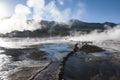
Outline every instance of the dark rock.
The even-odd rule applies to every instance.
[[[46,53],[42,51],[37,51],[39,52],[35,51],[37,52],[33,51],[35,52],[30,53],[27,57],[34,60],[42,60],[46,59],[46,55],[48,55]]]
[[[75,52],[79,50],[78,44],[75,44],[73,52],[74,51]]]
[[[94,45],[84,45],[80,48],[80,52],[81,51],[85,53],[92,53],[105,51],[105,50],[101,48]]]
[[[12,61],[19,61],[20,60],[20,56],[24,54],[26,54],[22,51],[17,49],[9,49],[4,52],[2,53],[10,56],[12,56]]]

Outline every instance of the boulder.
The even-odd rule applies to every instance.
[[[92,53],[105,51],[105,50],[101,48],[94,45],[84,45],[80,48],[80,52],[81,51],[88,54],[88,53]]]

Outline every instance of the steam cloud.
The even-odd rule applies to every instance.
[[[43,0],[28,0],[27,3],[28,6],[33,8],[34,12],[33,13],[33,19],[37,20],[41,20],[42,18],[43,10],[45,6],[45,1]]]
[[[96,31],[91,32],[90,34],[82,35],[78,37],[78,36],[70,38],[70,40],[77,41],[98,41],[111,40],[120,40],[120,25],[117,26],[113,28],[109,28],[103,32],[100,33]]]
[[[63,6],[65,0],[53,0],[46,4],[45,0],[27,0],[26,5],[20,4],[19,4],[16,6],[14,15],[10,18],[1,20],[0,18],[0,25],[1,27],[0,31],[1,33],[5,33],[10,32],[15,30],[22,31],[27,30],[31,30],[40,29],[41,27],[39,23],[38,22],[42,20],[42,19],[60,21],[58,22],[65,21],[66,21],[70,19],[71,18],[80,18],[83,13],[85,13],[86,9],[85,11],[85,6],[84,4],[80,2],[78,3],[76,8],[79,9],[74,13],[76,14],[72,14],[71,11],[71,9],[69,8],[64,9],[63,11],[59,10],[59,9],[56,4],[56,2],[59,2],[60,5]],[[119,26],[112,28],[108,29],[105,31],[101,33],[95,32],[97,31],[94,31],[87,35],[83,35],[75,37],[70,38],[71,40],[75,40],[76,42],[76,40],[80,41],[84,40],[88,41],[89,40],[93,41],[100,40],[119,40],[120,38],[119,39],[120,31],[120,24]],[[33,14],[32,19],[33,17],[34,21],[27,23],[27,17],[25,17],[31,14]],[[34,10],[31,10],[32,9]]]
[[[82,6],[78,6],[77,8],[78,10],[74,13],[76,14],[72,14],[71,11],[71,9],[69,8],[64,9],[63,11],[59,10],[59,9],[56,4],[56,2],[60,2],[58,3],[62,6],[64,5],[64,1],[66,0],[53,0],[48,3],[45,2],[45,0],[27,0],[26,5],[20,4],[17,5],[15,9],[15,12],[13,16],[7,19],[0,19],[0,27],[1,25],[0,33],[5,33],[10,32],[16,30],[20,31],[29,30],[34,30],[39,28],[40,29],[41,27],[39,23],[37,23],[43,19],[46,20],[52,20],[60,22],[66,21],[72,18],[77,18],[81,17],[82,14],[85,10],[86,9]],[[33,21],[28,24],[27,21],[27,16],[31,15],[32,13],[32,18],[35,20]],[[75,15],[77,16],[74,16]]]
[[[27,0],[26,5],[20,4],[19,4],[16,6],[14,15],[11,18],[0,20],[0,24],[1,28],[0,31],[1,33],[5,33],[10,32],[15,30],[22,31],[27,30],[31,30],[40,29],[41,27],[39,23],[37,23],[43,19],[47,20],[51,20],[60,21],[58,22],[66,21],[72,18],[80,18],[83,13],[85,13],[86,9],[85,11],[85,6],[84,4],[80,2],[78,3],[76,8],[78,9],[75,13],[75,14],[70,13],[72,12],[70,8],[67,8],[62,11],[57,7],[56,2],[59,2],[60,5],[63,6],[65,0],[53,0],[46,4],[45,0]],[[76,41],[77,39],[78,41],[82,40],[86,41],[91,40],[91,41],[100,40],[119,40],[120,30],[120,24],[119,26],[112,28],[108,29],[105,31],[101,33],[99,33],[95,31],[94,31],[87,35],[82,35],[78,37],[73,37],[69,39],[74,40]],[[27,17],[25,17],[31,14],[33,14],[32,18],[35,20],[33,21],[28,24],[27,21]],[[34,10],[31,10],[32,9]]]

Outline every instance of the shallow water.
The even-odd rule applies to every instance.
[[[116,56],[120,55],[120,54],[117,54],[113,56],[113,54],[107,54],[99,53],[95,53],[96,55],[91,54],[87,55],[83,55],[83,54],[79,52],[77,53],[76,53],[69,57],[64,66],[64,70],[63,77],[64,80],[119,80],[120,78],[120,63],[115,63],[118,61],[113,57]]]
[[[25,59],[22,57],[27,56],[25,55],[29,53],[26,53],[21,56],[18,55],[23,53],[24,49],[30,48],[34,50],[34,46],[42,44],[44,46],[38,49],[41,51],[43,51],[47,53],[48,54],[47,57],[48,58],[53,61],[59,60],[58,61],[63,59],[72,49],[70,46],[71,45],[73,45],[77,42],[72,41],[72,42],[68,40],[65,38],[0,38],[0,79],[5,80],[7,80],[7,77],[10,72],[14,72],[18,69],[16,68],[31,66],[38,66],[42,64],[38,64],[39,62],[25,58]],[[91,64],[93,63],[86,64],[85,61],[81,60],[79,62],[79,53],[77,56],[73,56],[66,65],[69,65],[68,71],[66,72],[70,74],[66,74],[71,76],[71,75],[76,74],[77,77],[81,75],[77,74],[76,73],[82,72],[80,71],[84,69],[87,71],[87,69],[89,69],[88,71],[95,70],[96,73],[96,66],[98,66],[98,64]],[[108,48],[111,50],[109,51],[113,51],[112,49],[120,50],[119,47],[120,44],[117,41],[116,43],[112,41],[113,42],[110,42],[108,41],[103,43],[101,42],[95,44],[99,46],[107,49]],[[14,54],[16,54],[15,56],[21,57],[20,61],[19,58],[17,61],[11,60]],[[7,55],[2,53],[6,52],[6,51],[10,52],[9,54],[13,53],[11,54],[13,55]],[[100,54],[97,54],[93,56],[100,56]],[[107,65],[110,65],[111,67],[111,63]],[[85,71],[84,71],[81,73],[85,73]],[[69,73],[69,72],[73,72],[73,73]],[[10,51],[7,50],[11,49],[10,50]],[[74,76],[71,77],[75,78],[74,77]],[[80,69],[78,68],[81,67]],[[35,45],[33,46],[31,45]],[[30,47],[32,46],[32,48]],[[117,58],[119,58],[118,56]],[[77,63],[77,67],[76,65]],[[82,67],[81,65],[82,63]],[[69,69],[70,67],[70,71]],[[79,78],[77,79],[79,80]],[[23,51],[22,50],[23,48]],[[24,60],[21,60],[22,59]]]
[[[48,53],[48,58],[52,60],[53,61],[59,60],[58,61],[62,60],[62,58],[66,56],[66,55],[72,51],[72,50],[69,45],[68,43],[57,43],[55,44],[48,44],[43,46],[45,47],[41,48],[40,47],[40,51],[46,51],[44,52]]]
[[[48,54],[47,57],[48,58],[53,61],[58,60],[60,60],[67,54],[72,50],[69,48],[68,41],[65,41],[65,39],[55,38],[54,39],[48,38],[50,39],[42,38],[0,38],[0,79],[5,80],[7,80],[7,76],[11,73],[17,71],[17,69],[24,67],[32,67],[42,65],[41,63],[40,65],[38,61],[35,61],[31,59],[26,58],[26,57],[29,53],[30,52],[35,51],[34,48],[38,45],[45,45],[41,48],[39,48],[40,51],[44,51]],[[24,50],[29,50],[27,51]],[[60,53],[62,52],[63,54]]]

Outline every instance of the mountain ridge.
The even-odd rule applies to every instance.
[[[39,25],[41,25],[41,28],[37,29],[33,31],[26,30],[22,31],[13,31],[9,33],[4,34],[0,34],[0,37],[42,37],[55,36],[59,36],[57,35],[61,36],[64,36],[71,35],[71,33],[79,32],[88,33],[94,30],[97,30],[102,31],[106,29],[106,27],[104,26],[111,27],[115,27],[117,24],[118,26],[118,24],[110,22],[98,23],[92,23],[84,22],[76,19],[72,19],[67,22],[62,23],[53,21],[49,21],[43,20],[39,22]],[[29,21],[30,22],[33,20],[28,20],[27,22],[29,25]]]

